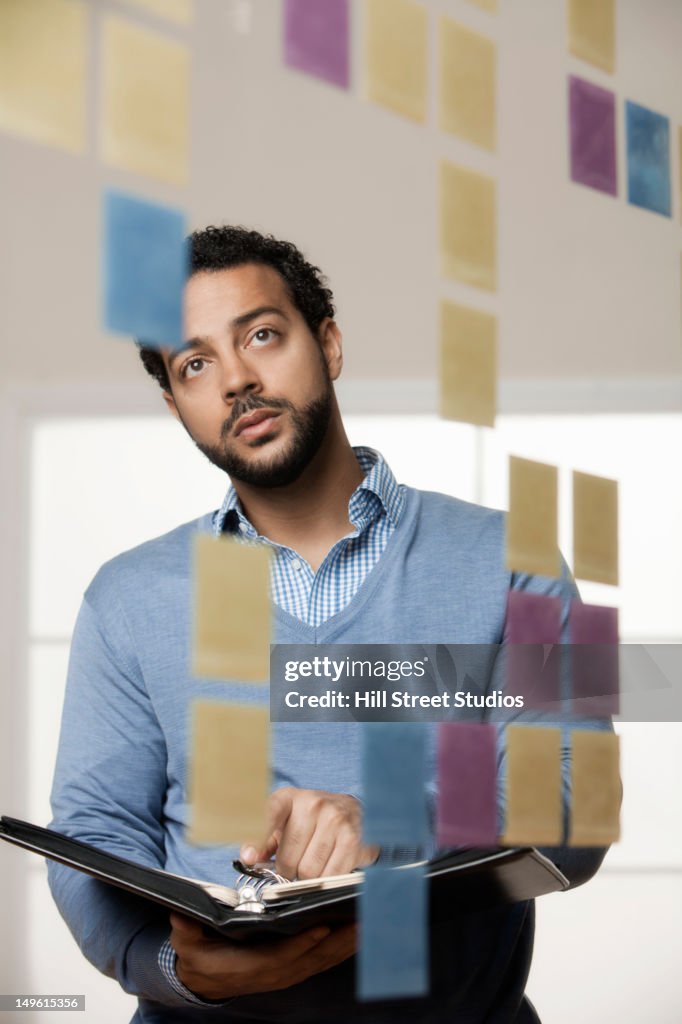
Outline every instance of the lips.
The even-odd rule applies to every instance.
[[[280,414],[274,410],[261,409],[240,418],[235,429],[235,436],[239,436],[243,433],[249,436],[261,433],[268,429],[269,423],[265,423],[266,420],[273,420]],[[260,426],[259,430],[255,429]]]

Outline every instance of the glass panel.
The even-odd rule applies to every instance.
[[[33,636],[65,638],[71,632],[84,590],[101,564],[122,551],[169,530],[220,505],[225,491],[225,476],[198,453],[180,425],[170,417],[149,417],[54,419],[37,422],[32,437],[32,491],[30,537],[30,631]]]
[[[621,810],[621,841],[612,846],[604,863],[614,867],[671,867],[682,868],[682,819],[676,811],[679,807],[679,781],[682,776],[682,723],[617,723],[616,730],[621,737],[621,775],[623,786],[623,802]]]
[[[399,482],[418,488],[454,495],[464,500],[473,501],[475,493],[475,458],[477,429],[471,426],[443,420],[433,415],[348,415],[343,418],[351,445],[365,445],[375,448],[381,452]]]
[[[41,420],[33,431],[30,560],[30,632],[38,638],[63,638],[70,635],[84,589],[104,560],[221,505],[226,483],[224,475],[198,454],[180,426],[169,417],[120,417]],[[474,428],[427,417],[348,417],[346,423],[352,443],[375,446],[385,455],[398,479],[416,486],[444,491],[470,500],[473,496],[474,462]],[[453,453],[450,460],[443,460],[443,450]]]

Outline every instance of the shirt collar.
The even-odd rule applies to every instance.
[[[376,512],[369,521],[377,518],[382,508],[394,527],[399,523],[405,502],[404,489],[399,486],[387,463],[378,451],[363,445],[352,448],[366,476],[351,496],[349,503],[349,520],[355,524],[357,519],[366,517],[368,512],[376,507]]]
[[[388,465],[379,452],[366,446],[360,446],[352,448],[365,475],[363,480],[353,493],[349,501],[349,520],[360,531],[366,528],[384,512],[394,527],[398,525],[403,511],[405,500],[404,488],[398,484]],[[220,508],[213,516],[213,531],[216,536],[224,532],[233,533],[238,530],[245,536],[255,540],[258,536],[255,529],[243,513],[235,487],[231,483]]]

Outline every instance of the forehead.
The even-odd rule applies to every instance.
[[[215,271],[203,271],[195,274],[189,279],[185,291],[185,328],[187,337],[205,337],[224,330],[229,321],[262,306],[273,306],[281,309],[292,319],[296,317],[297,311],[291,300],[285,282],[278,272],[271,267],[258,264],[248,264],[237,267]]]

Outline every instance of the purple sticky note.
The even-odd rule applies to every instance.
[[[572,180],[615,196],[617,191],[615,97],[613,92],[574,76],[569,76],[570,163]]]
[[[572,601],[569,625],[571,645],[571,714],[605,716],[617,714],[619,710],[619,656],[618,609],[610,607],[584,604],[578,601]]]
[[[349,15],[348,0],[285,0],[284,13],[284,60],[287,65],[321,78],[346,90],[349,86]]]
[[[438,727],[438,773],[437,840],[439,846],[455,846],[494,847],[497,842],[497,801],[496,794],[497,760],[496,745],[497,731],[494,725],[467,723],[441,723]]]
[[[506,654],[507,675],[506,684],[506,695],[523,698],[523,707],[555,711],[561,698],[559,668],[561,653],[560,647],[562,602],[560,598],[511,590],[508,597],[505,637],[507,641]]]

